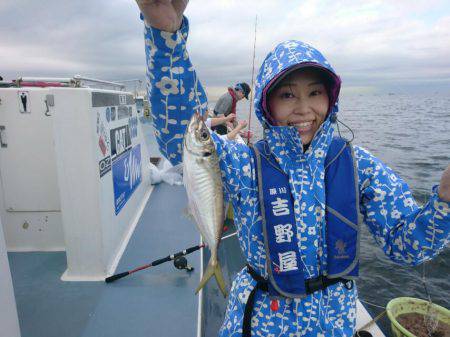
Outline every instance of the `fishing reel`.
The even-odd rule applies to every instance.
[[[187,260],[184,256],[180,256],[176,258],[175,258],[173,262],[176,269],[182,270],[184,269],[188,272],[192,272],[194,269],[195,268],[188,264]]]

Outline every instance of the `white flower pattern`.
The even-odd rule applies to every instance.
[[[159,82],[156,82],[155,86],[161,91],[162,95],[167,96],[171,94],[175,95],[179,93],[178,86],[178,80],[169,78],[170,77],[165,76],[164,75]]]

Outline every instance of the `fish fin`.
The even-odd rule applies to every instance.
[[[214,266],[212,263],[212,259],[210,259],[206,270],[204,273],[199,285],[196,290],[195,292],[197,295],[199,291],[203,288],[210,278],[214,275],[216,279],[218,285],[224,297],[228,296],[227,295],[226,286],[225,288],[225,283],[220,265],[218,262]]]

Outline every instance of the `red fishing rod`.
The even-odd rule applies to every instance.
[[[150,263],[136,268],[132,270],[127,271],[107,277],[105,280],[106,283],[110,283],[144,269],[150,268],[169,261],[174,260],[175,267],[178,269],[185,269],[188,271],[192,271],[194,268],[188,265],[186,259],[181,257],[192,253],[207,246],[204,242],[203,244],[197,245],[178,252],[156,260]],[[234,232],[221,238],[221,241],[234,236],[238,233]]]
[[[120,273],[106,278],[105,281],[106,283],[110,283],[139,271],[142,270],[159,265],[160,264],[173,260],[175,260],[183,256],[187,255],[207,246],[205,244],[201,244],[186,249],[170,255],[160,259],[158,259],[150,263],[125,272]],[[185,264],[184,267],[179,267],[175,265],[179,269],[186,269],[189,271],[193,270],[193,268],[189,269]]]
[[[255,16],[255,22],[254,43],[253,53],[252,70],[252,80],[250,96],[250,104],[249,113],[248,124],[247,141],[247,145],[249,145],[251,136],[251,119],[253,102],[254,82],[255,59],[256,45],[257,24],[257,16]]]

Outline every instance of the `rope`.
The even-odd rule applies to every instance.
[[[425,262],[422,265],[422,278],[421,280],[425,290],[426,295],[428,299],[427,314],[423,316],[424,323],[427,329],[428,336],[432,336],[435,331],[437,328],[439,323],[436,310],[433,310],[432,306],[433,304],[430,293],[429,294],[428,288],[426,283]]]
[[[255,17],[255,24],[254,43],[253,55],[252,70],[252,80],[250,96],[249,121],[248,119],[248,129],[247,146],[250,142],[250,138],[251,122],[252,109],[253,103],[254,83],[255,59],[256,42],[257,24],[257,14]]]
[[[359,337],[359,332],[366,329],[377,321],[385,314],[386,314],[386,310],[384,306],[381,306],[377,304],[363,300],[359,299],[360,302],[363,303],[379,308],[383,309],[384,310],[373,319],[357,330],[355,336],[358,337]]]
[[[360,301],[360,302],[373,306],[378,308],[385,309],[385,307],[383,306],[378,305],[364,300],[359,299]]]
[[[371,325],[375,323],[377,321],[385,314],[386,314],[386,310],[384,310],[373,319],[367,323],[356,332],[356,336],[359,336],[359,331],[365,330],[367,328]]]

